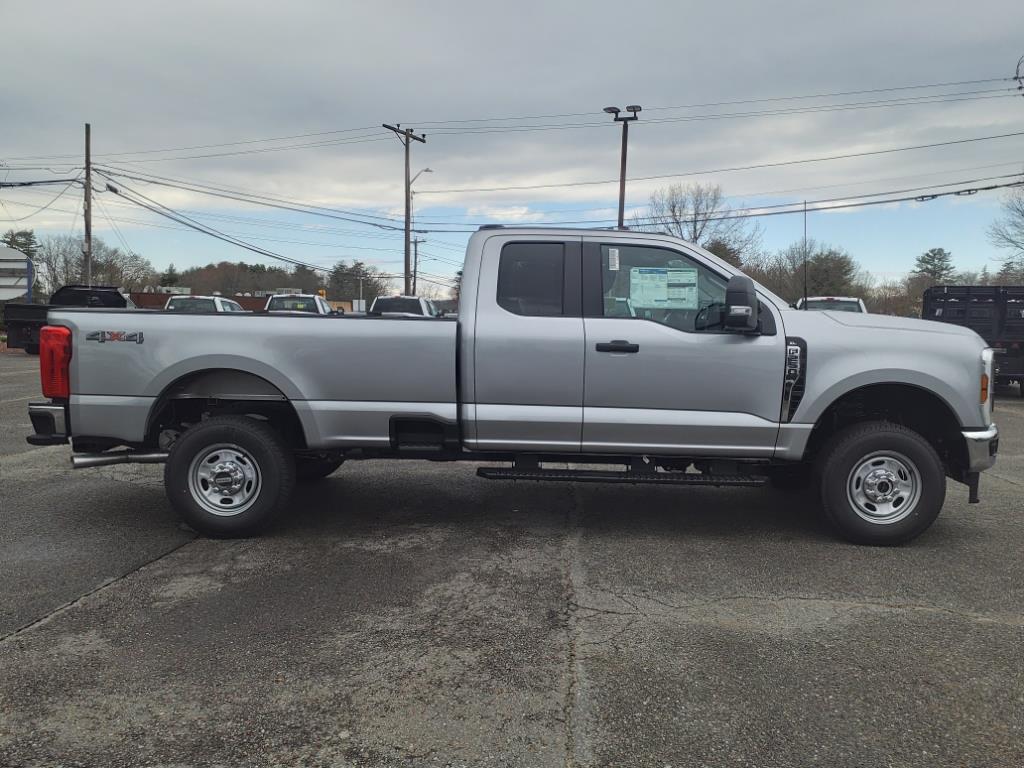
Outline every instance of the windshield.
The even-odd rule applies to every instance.
[[[288,311],[305,312],[319,314],[319,312],[314,297],[300,297],[279,296],[271,298],[267,308],[268,311]]]
[[[822,299],[811,299],[806,302],[806,308],[810,310],[824,310],[850,312],[862,312],[859,301],[854,300]]]
[[[375,313],[396,313],[423,314],[419,299],[413,298],[379,298],[375,300],[372,310]]]
[[[213,299],[186,298],[188,299],[171,299],[168,303],[166,310],[171,311],[193,313],[216,312],[216,306]]]

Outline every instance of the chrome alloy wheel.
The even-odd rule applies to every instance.
[[[204,509],[214,515],[225,517],[242,513],[255,502],[260,492],[261,478],[259,467],[248,452],[235,444],[218,444],[207,448],[197,454],[191,463],[188,475],[189,490],[193,499]]]
[[[915,464],[903,454],[890,451],[876,451],[860,459],[850,472],[847,485],[847,496],[855,512],[863,519],[871,523],[884,525],[898,522],[912,513],[920,498],[922,483],[920,474]]]

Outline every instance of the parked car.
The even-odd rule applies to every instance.
[[[46,323],[47,312],[52,307],[62,306],[100,308],[135,308],[134,304],[115,287],[107,286],[68,285],[60,288],[53,293],[48,304],[7,303],[4,307],[4,323],[7,330],[7,344],[9,348],[21,348],[31,355],[39,354],[39,331]]]
[[[1019,395],[1024,398],[1024,286],[973,286],[953,285],[932,287],[925,290],[922,303],[922,318],[966,327],[976,332],[996,351],[995,366],[996,381],[1001,384],[1019,383]]]
[[[165,304],[164,311],[169,311],[187,313],[211,313],[242,312],[246,311],[239,303],[230,299],[220,296],[172,295]]]
[[[170,502],[193,528],[211,536],[252,535],[287,507],[294,482],[327,476],[346,460],[378,459],[488,462],[476,474],[489,479],[701,486],[814,486],[819,507],[842,536],[861,543],[892,544],[915,538],[932,524],[944,504],[947,477],[967,485],[970,502],[977,502],[980,473],[995,464],[999,433],[992,419],[993,352],[975,331],[954,325],[862,313],[794,311],[785,301],[700,247],[667,236],[629,231],[491,228],[474,233],[468,242],[458,319],[411,322],[402,317],[337,318],[337,323],[259,315],[216,324],[203,315],[52,309],[41,335],[43,402],[29,404],[33,445],[72,442],[74,467],[140,462],[165,463],[164,480]]]
[[[413,296],[396,295],[389,297],[377,297],[372,304],[368,314],[373,315],[421,316],[432,317],[437,317],[441,314],[429,299]]]
[[[326,300],[319,295],[309,294],[280,294],[269,297],[265,307],[265,312],[292,312],[322,315],[335,315],[344,313],[333,310]]]
[[[867,309],[863,300],[856,297],[828,296],[817,296],[798,299],[795,309],[839,311],[867,313]]]

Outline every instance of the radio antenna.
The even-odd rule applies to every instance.
[[[804,300],[803,309],[807,311],[808,307],[808,252],[807,229],[807,201],[805,200],[803,206],[803,292]]]

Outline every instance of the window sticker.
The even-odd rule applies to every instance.
[[[630,303],[634,309],[686,309],[693,310],[698,308],[698,272],[696,268],[663,268],[633,267],[630,271]]]
[[[619,252],[619,248],[608,248],[608,267],[609,271],[619,271],[620,267]]]

